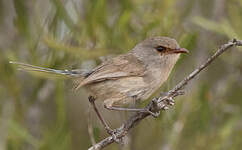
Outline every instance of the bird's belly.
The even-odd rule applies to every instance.
[[[143,77],[127,77],[125,78],[116,79],[112,80],[108,80],[87,85],[86,87],[91,93],[91,94],[97,98],[97,100],[102,100],[107,105],[113,106],[114,105],[123,105],[131,103],[135,103],[133,102],[140,99],[142,100],[144,95],[147,95],[147,83],[144,82]]]

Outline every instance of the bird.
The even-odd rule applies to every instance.
[[[76,91],[83,86],[90,93],[89,100],[103,125],[109,134],[113,134],[112,129],[108,125],[99,112],[95,104],[96,99],[97,100],[103,101],[105,108],[110,110],[131,111],[140,111],[153,114],[150,110],[146,110],[141,108],[127,108],[123,107],[135,102],[143,101],[147,99],[156,91],[157,91],[168,78],[174,66],[179,58],[180,54],[189,52],[186,48],[181,48],[175,39],[169,37],[159,36],[150,37],[135,45],[135,47],[126,53],[117,56],[105,61],[93,69],[87,72],[79,70],[58,70],[49,68],[45,68],[19,62],[10,61],[10,63],[18,65],[21,70],[42,72],[64,76],[77,81]]]

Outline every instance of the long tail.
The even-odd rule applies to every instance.
[[[48,68],[41,67],[32,65],[19,62],[10,61],[9,63],[17,65],[19,70],[22,70],[30,72],[42,72],[50,74],[59,75],[66,77],[70,77],[74,78],[77,77],[81,77],[83,73],[82,71],[78,70],[59,70]]]

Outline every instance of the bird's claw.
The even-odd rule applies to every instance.
[[[151,110],[147,109],[146,112],[153,116],[155,118],[157,118],[160,114],[159,110],[158,112],[152,112]]]
[[[116,132],[115,128],[114,130],[107,126],[108,127],[105,127],[106,130],[108,134],[112,135],[116,133]]]
[[[122,138],[117,138],[116,134],[117,132],[117,131],[115,128],[114,130],[108,127],[107,126],[106,130],[108,134],[112,136],[113,140],[117,143],[122,144],[123,141]]]

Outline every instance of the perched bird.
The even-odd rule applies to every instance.
[[[76,89],[83,87],[87,89],[90,93],[89,101],[93,104],[95,110],[99,118],[109,133],[113,133],[98,111],[95,105],[94,100],[103,100],[105,108],[113,110],[140,111],[151,113],[149,110],[134,108],[122,108],[121,106],[138,101],[142,101],[148,99],[167,79],[173,67],[176,63],[181,53],[189,53],[185,48],[180,48],[176,40],[166,37],[157,36],[149,38],[139,43],[131,50],[127,53],[110,59],[104,62],[89,72],[84,72],[76,70],[57,70],[48,68],[44,68],[17,62],[11,62],[9,63],[17,64],[21,69],[29,71],[35,71],[51,73],[62,75],[78,80],[78,85]]]

